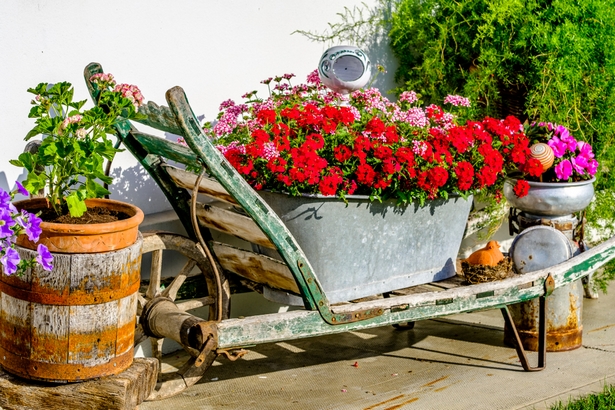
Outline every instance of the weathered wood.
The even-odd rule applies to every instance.
[[[240,249],[218,242],[213,242],[213,249],[223,268],[255,282],[267,285],[276,289],[280,289],[299,294],[299,289],[293,276],[288,268],[284,263],[270,257],[252,252]]]
[[[237,205],[237,201],[233,198],[219,182],[211,178],[206,177],[201,180],[199,187],[199,193],[203,194],[234,205]],[[178,186],[191,190],[194,188],[197,176],[193,173],[168,165],[164,167],[164,168],[173,179]]]
[[[561,287],[591,273],[615,257],[615,236],[601,244],[567,261],[552,267],[499,281],[459,287],[447,290],[406,295],[351,304],[336,305],[332,307],[336,313],[350,314],[357,309],[383,309],[382,315],[357,322],[332,326],[323,321],[318,311],[299,310],[282,313],[247,317],[242,319],[229,319],[218,324],[219,348],[232,348],[257,344],[275,342],[370,328],[386,325],[421,320],[484,309],[497,308],[510,304],[530,300],[545,294],[544,281],[549,274],[554,278],[556,288]]]
[[[216,357],[215,349],[217,338],[201,333],[202,327],[215,329],[215,319],[222,320],[228,318],[230,307],[230,288],[227,280],[222,275],[220,292],[218,291],[213,271],[208,260],[195,242],[183,236],[170,233],[158,232],[145,234],[143,252],[155,252],[162,263],[166,250],[176,251],[171,253],[179,252],[189,260],[178,273],[169,286],[161,294],[157,290],[160,285],[159,281],[150,282],[147,292],[139,298],[142,305],[155,298],[141,313],[139,329],[137,329],[135,343],[144,341],[145,337],[142,329],[148,328],[153,356],[160,359],[162,354],[162,344],[165,338],[170,338],[181,344],[187,351],[196,352],[195,357],[204,347],[199,344],[207,341],[206,346],[211,349],[203,362],[197,365],[194,358],[190,358],[178,371],[165,375],[150,396],[148,400],[157,400],[177,394],[198,381]],[[177,292],[187,277],[194,276],[193,268],[196,264],[198,274],[204,275],[209,295],[202,298],[174,303]],[[206,319],[201,319],[185,311],[203,306],[209,306],[209,313]],[[217,317],[217,303],[221,304],[221,316]]]
[[[181,135],[181,130],[177,123],[173,114],[169,108],[165,106],[160,106],[153,102],[150,101],[138,108],[139,114],[147,115],[146,119],[139,120],[140,123],[150,126],[154,128],[169,132],[177,135]]]
[[[162,138],[143,133],[134,131],[132,135],[142,146],[149,154],[158,155],[171,160],[185,164],[196,164],[197,158],[187,147],[176,142],[166,140]]]
[[[248,217],[235,212],[208,205],[198,204],[196,212],[200,223],[206,227],[212,229],[243,239],[249,242],[269,248],[275,249],[275,247],[254,221]]]
[[[28,410],[35,409],[58,410],[133,410],[149,396],[154,389],[159,369],[159,364],[157,360],[152,358],[135,358],[131,366],[123,372],[116,375],[80,383],[54,385],[25,381],[0,369],[0,408],[7,410]]]
[[[54,270],[47,272],[38,267],[28,270],[22,277],[0,275],[0,290],[2,294],[0,305],[0,364],[11,372],[29,379],[60,382],[85,380],[118,373],[127,368],[132,363],[136,308],[136,294],[140,285],[141,238],[130,247],[116,251],[90,254],[54,254]],[[37,252],[25,248],[17,247],[23,258],[32,258]]]

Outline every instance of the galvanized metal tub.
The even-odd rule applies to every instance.
[[[367,196],[349,196],[346,203],[335,197],[309,196],[292,197],[284,194],[259,191],[264,200],[272,207],[294,236],[308,259],[328,298],[331,303],[346,301],[420,284],[445,279],[455,275],[457,257],[473,198],[464,199],[453,195],[447,200],[440,199],[428,202],[422,207],[417,203],[402,207],[395,205],[395,201],[371,202]]]

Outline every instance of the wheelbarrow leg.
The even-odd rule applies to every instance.
[[[530,372],[543,370],[546,366],[546,340],[547,336],[546,331],[546,296],[540,296],[539,303],[539,326],[538,339],[539,343],[538,348],[538,362],[537,367],[532,367],[530,366],[524,349],[516,327],[512,319],[508,306],[502,307],[501,310],[503,316],[506,324],[512,331],[514,335],[514,345],[522,366],[524,370]]]

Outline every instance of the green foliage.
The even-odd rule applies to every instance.
[[[615,49],[615,9],[611,0],[460,0],[455,2],[438,0],[399,0],[389,22],[391,47],[401,62],[395,78],[404,85],[398,91],[411,89],[420,93],[427,102],[436,102],[448,94],[460,94],[470,98],[475,103],[473,115],[501,117],[512,113],[523,120],[552,122],[566,126],[576,138],[590,142],[600,164],[596,178],[596,199],[588,213],[589,226],[595,231],[593,238],[594,243],[614,233],[613,222],[615,203]],[[615,277],[615,264],[610,264],[597,275],[599,287],[605,290],[607,281]]]
[[[570,400],[567,404],[559,403],[551,407],[551,410],[610,410],[615,408],[615,387],[611,386],[604,386],[603,391],[597,394],[591,394],[574,400]]]
[[[615,50],[615,10],[609,0],[590,0],[582,2],[575,0],[462,0],[455,2],[436,0],[399,0],[391,17],[389,34],[392,48],[401,63],[395,77],[405,85],[400,89],[412,89],[420,93],[427,102],[438,101],[448,94],[455,93],[468,97],[475,103],[476,115],[502,116],[508,112],[531,120],[552,122],[564,125],[577,137],[591,143],[601,164],[596,186],[597,190],[615,187],[615,174],[609,171],[615,166]]]
[[[68,81],[54,84],[41,83],[27,92],[36,95],[28,117],[35,119],[35,127],[25,136],[26,141],[42,133],[43,137],[37,153],[26,152],[21,154],[17,160],[10,160],[11,164],[25,168],[29,173],[23,185],[31,193],[36,193],[45,188],[49,202],[59,216],[67,211],[74,217],[80,217],[86,210],[84,199],[102,197],[110,193],[101,183],[109,184],[113,180],[105,174],[103,168],[105,160],[111,161],[119,150],[115,148],[112,140],[107,137],[108,133],[114,133],[113,126],[124,118],[132,118],[137,116],[135,104],[118,91],[102,90],[98,105],[88,110],[81,110],[86,101],[73,101],[74,89]]]

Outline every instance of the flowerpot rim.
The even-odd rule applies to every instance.
[[[87,207],[98,206],[103,206],[129,214],[129,218],[112,222],[108,222],[88,224],[70,224],[41,221],[41,228],[50,232],[64,232],[76,235],[102,234],[117,231],[123,231],[139,225],[144,220],[144,214],[142,210],[136,206],[126,202],[109,199],[98,198],[86,199]],[[18,209],[27,209],[26,207],[30,204],[29,211],[45,208],[40,205],[48,203],[46,198],[31,198],[25,200],[17,201],[13,203]]]
[[[571,182],[542,182],[525,180],[530,186],[535,187],[556,187],[564,185],[568,187],[575,186],[581,186],[595,183],[596,178],[592,177],[591,179],[581,181]],[[505,181],[511,184],[517,183],[516,182],[521,179],[519,178],[506,177]]]

